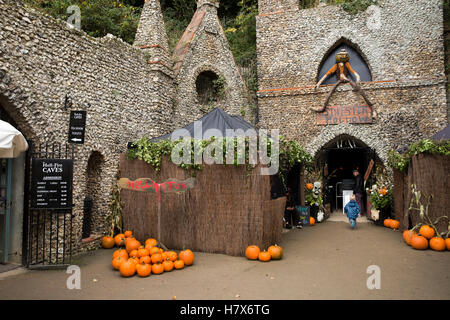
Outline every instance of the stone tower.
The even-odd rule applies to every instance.
[[[245,86],[235,62],[224,32],[217,15],[217,10],[219,6],[219,1],[211,0],[197,0],[197,9],[189,25],[175,48],[172,59],[174,63],[174,70],[175,81],[177,85],[176,124],[180,126],[200,118],[204,114],[219,106],[229,113],[237,115],[241,113],[242,108],[246,108],[248,103]],[[213,90],[214,82],[220,79],[225,81],[224,86],[218,98],[205,102],[202,93],[209,90]]]
[[[162,66],[166,72],[172,69],[172,66],[170,61],[168,43],[163,17],[159,0],[145,0],[145,3],[141,15],[135,38],[134,46],[138,47],[149,53],[149,63],[155,65],[155,67]]]

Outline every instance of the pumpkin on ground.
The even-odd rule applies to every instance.
[[[385,219],[383,223],[385,227],[390,227],[390,225],[393,220],[388,218],[389,219]]]
[[[114,251],[113,255],[113,259],[120,256],[121,257],[128,260],[129,256],[126,250],[122,249],[118,249]]]
[[[102,245],[103,248],[108,249],[113,248],[115,244],[113,237],[109,236],[104,236],[101,241]]]
[[[186,266],[189,266],[193,264],[194,262],[194,255],[192,251],[188,249],[186,250],[184,250],[179,253],[179,259],[183,261]]]
[[[310,217],[310,224],[312,227],[315,223],[315,221],[314,217]]]
[[[164,271],[164,267],[161,263],[157,263],[152,265],[152,273],[155,274],[162,274]]]
[[[124,232],[124,236],[127,238],[131,237],[132,235],[132,231],[128,230]]]
[[[132,261],[130,259],[121,263],[119,270],[121,275],[124,277],[129,277],[133,276],[136,272],[136,263]]]
[[[148,277],[151,273],[151,269],[152,269],[151,265],[143,263],[141,264],[137,264],[136,266],[136,270],[137,274],[141,277]]]
[[[177,253],[173,251],[169,251],[168,253],[167,251],[167,256],[169,260],[173,262],[177,260],[178,258],[178,257]]]
[[[251,246],[248,246],[245,252],[247,259],[253,260],[257,260],[260,252],[260,248],[258,246],[254,245],[249,245]]]
[[[263,251],[259,253],[258,259],[263,262],[267,262],[271,260],[271,256],[269,252],[265,251]]]
[[[184,268],[184,264],[183,260],[176,260],[174,263],[174,268],[178,270],[182,269]]]
[[[447,250],[450,250],[450,238],[446,238],[445,241],[446,246]]]
[[[139,250],[137,249],[141,246],[140,242],[133,238],[126,238],[130,240],[127,240],[126,243],[126,249],[129,253],[130,252],[134,250]]]
[[[312,190],[314,186],[312,183],[307,183],[306,186],[307,190]]]
[[[400,224],[400,222],[396,220],[391,220],[390,227],[391,229],[395,229],[394,230],[399,228]]]
[[[424,250],[428,248],[428,241],[424,236],[416,235],[417,236],[413,236],[411,240],[411,246],[415,249],[420,250]]]
[[[432,237],[429,242],[430,248],[436,251],[444,251],[446,248],[445,240],[443,238],[439,237]]]
[[[115,245],[118,247],[124,246],[125,244],[125,238],[124,234],[118,234],[114,237]]]
[[[428,239],[431,239],[435,234],[435,232],[433,228],[427,225],[423,225],[419,230],[419,234],[423,236]]]
[[[137,258],[138,256],[138,250],[133,250],[129,252],[129,257],[132,258]]]
[[[269,254],[271,255],[271,259],[274,260],[278,260],[282,258],[283,256],[283,249],[279,246],[275,244],[275,245],[269,247],[268,250]]]
[[[169,260],[165,260],[162,264],[163,264],[164,270],[165,272],[169,272],[173,270],[174,266],[174,263],[173,262]]]
[[[127,260],[127,258],[124,258],[120,256],[113,258],[112,261],[112,265],[115,270],[119,270],[120,266],[123,262]]]
[[[151,260],[153,264],[160,263],[164,262],[163,261],[162,255],[160,253],[156,253],[158,254],[155,254],[151,256]]]
[[[403,233],[403,238],[405,242],[409,245],[411,245],[411,241],[413,236],[417,235],[418,234],[414,231],[409,230],[405,230]]]

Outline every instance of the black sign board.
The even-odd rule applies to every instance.
[[[36,209],[72,209],[72,204],[73,160],[69,159],[33,159],[32,164],[31,202],[31,208]]]
[[[86,111],[71,111],[70,117],[69,132],[69,143],[84,144],[85,129],[86,121]]]
[[[305,226],[310,224],[310,207],[306,206],[299,206],[298,204],[295,208],[299,214],[299,218],[301,223]]]

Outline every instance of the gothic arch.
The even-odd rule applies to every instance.
[[[368,126],[357,126],[350,124],[338,124],[340,125],[325,126],[313,140],[307,145],[306,150],[315,157],[317,157],[321,148],[340,136],[350,136],[355,138],[374,150],[382,162],[386,165],[388,156],[389,144],[378,135],[378,130]]]

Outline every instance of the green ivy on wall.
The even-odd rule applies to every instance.
[[[393,150],[389,151],[388,156],[388,165],[392,168],[396,169],[405,173],[407,169],[411,160],[412,156],[417,155],[422,153],[435,154],[450,156],[450,140],[436,141],[429,139],[424,139],[412,144],[411,144],[407,152],[401,154]]]

